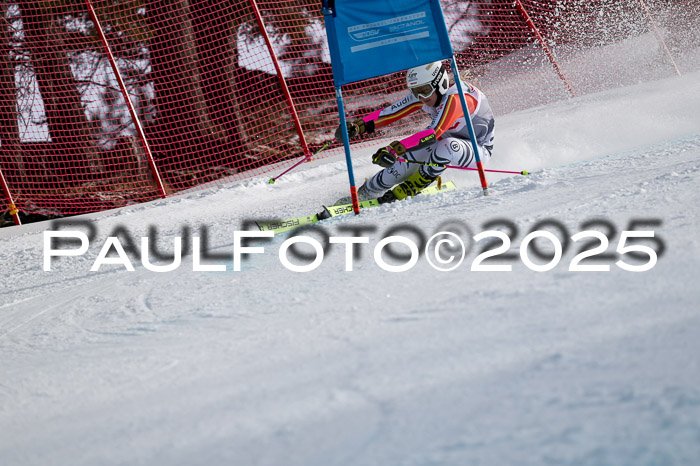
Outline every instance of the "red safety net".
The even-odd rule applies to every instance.
[[[323,146],[333,136],[338,117],[320,0],[114,0],[32,1],[1,2],[0,53],[0,163],[5,211],[61,215],[98,211],[156,199],[199,186],[239,180],[264,173],[276,174]],[[443,1],[443,9],[458,63],[466,78],[484,90],[498,115],[638,80],[622,66],[602,59],[593,66],[587,51],[649,34],[655,21],[670,40],[671,56],[686,47],[674,32],[682,27],[697,30],[698,1],[628,0],[499,0]],[[403,73],[343,86],[348,117],[361,116],[395,100],[405,91]],[[416,122],[410,120],[387,131],[379,131],[375,139],[414,131]],[[662,50],[652,37],[650,44]],[[663,73],[673,74],[670,65]]]

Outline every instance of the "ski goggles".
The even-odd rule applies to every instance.
[[[430,98],[435,91],[434,87],[429,83],[428,83],[414,87],[411,87],[410,90],[416,98],[426,98],[424,99]]]

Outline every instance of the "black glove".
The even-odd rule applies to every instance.
[[[355,139],[368,132],[364,120],[359,118],[350,123],[347,124],[347,129],[349,140]],[[335,140],[338,142],[342,142],[342,127],[339,125],[335,132]]]
[[[400,141],[394,141],[387,146],[379,149],[372,157],[372,162],[386,168],[391,167],[396,161],[398,157],[405,158],[406,148]]]

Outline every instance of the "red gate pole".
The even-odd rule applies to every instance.
[[[85,0],[89,13],[101,40],[113,71],[118,82],[131,116],[144,149],[146,153],[149,165],[155,182],[163,198],[167,197],[165,189],[149,145],[145,136],[143,128],[132,103],[127,89],[121,75],[98,18],[90,0]]]
[[[18,215],[18,210],[15,205],[9,187],[3,174],[0,168],[0,183],[8,203],[9,212],[12,216],[16,225],[21,225],[21,221]]]
[[[661,45],[674,68],[677,75],[681,77],[681,73],[666,44],[647,6],[644,0],[639,0],[640,3],[651,25],[657,39]]]
[[[288,88],[270,39],[265,28],[260,12],[255,0],[249,0],[255,14],[258,25],[262,35],[264,38],[277,73],[278,78],[282,91],[285,96],[289,109],[293,117],[297,133],[300,137],[300,141],[307,159],[311,157],[310,151],[306,142],[302,127]]]
[[[539,42],[547,57],[552,64],[560,78],[565,84],[572,98],[575,97],[575,92],[560,68],[558,63],[536,26],[530,17],[521,0],[515,0],[516,6],[519,12],[527,25],[533,33]]]

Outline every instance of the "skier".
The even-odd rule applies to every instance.
[[[455,165],[465,167],[476,167],[476,160],[462,109],[456,84],[450,87],[448,73],[443,64],[438,61],[410,69],[406,72],[406,83],[410,92],[402,99],[387,107],[357,119],[347,126],[349,139],[355,139],[365,134],[371,134],[377,129],[393,123],[421,109],[433,119],[430,125],[424,130],[380,149],[372,156],[372,162],[384,168],[369,179],[357,190],[359,201],[378,198],[380,203],[392,202],[416,195],[438,178],[445,169],[444,165]],[[494,127],[494,115],[486,97],[479,89],[461,81],[482,162],[488,161],[493,149]],[[416,162],[427,162],[426,165],[397,161],[397,157]],[[350,196],[337,201],[335,205],[351,203]],[[340,126],[335,133],[336,141],[343,141]]]

